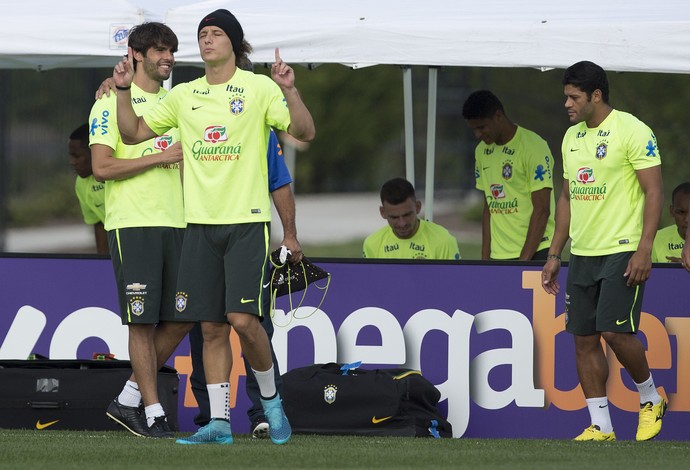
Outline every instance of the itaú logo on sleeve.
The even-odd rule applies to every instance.
[[[228,139],[226,128],[227,127],[223,126],[214,125],[206,128],[204,132],[204,141],[212,143],[223,142],[227,141]]]
[[[592,168],[586,167],[582,167],[577,170],[576,180],[580,183],[585,183],[583,184],[591,183],[595,182],[595,178],[594,173]]]

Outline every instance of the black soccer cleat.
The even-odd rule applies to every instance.
[[[121,425],[128,431],[137,436],[142,437],[149,437],[149,428],[147,425],[146,420],[139,407],[130,407],[122,405],[115,398],[108,406],[106,413],[107,417]]]
[[[269,435],[269,425],[267,419],[262,415],[255,418],[252,422],[251,426],[252,434],[252,438],[257,439],[266,439]]]
[[[168,423],[165,415],[154,418],[154,422],[148,429],[148,437],[155,438],[162,438],[169,439],[174,437],[174,434],[170,427]]]

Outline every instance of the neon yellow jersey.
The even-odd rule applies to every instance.
[[[85,224],[93,225],[99,222],[103,223],[105,220],[105,206],[104,202],[105,198],[104,183],[96,181],[93,175],[83,178],[77,176],[75,183],[75,192],[78,199]]]
[[[151,227],[155,226],[185,228],[182,189],[179,164],[157,166],[130,178],[106,181],[105,188],[106,217],[105,230],[134,227]],[[132,159],[160,152],[178,140],[178,132],[174,129],[169,133],[135,145],[123,145],[117,125],[117,102],[115,94],[96,101],[92,108],[89,120],[91,124],[90,145],[101,144],[113,148],[113,158]],[[162,87],[157,94],[146,93],[133,83],[130,91],[135,114],[140,115],[155,105],[167,93]]]
[[[678,234],[678,227],[674,224],[657,231],[653,244],[652,255],[652,262],[660,263],[673,262],[666,257],[671,257],[680,258],[685,240]]]
[[[271,215],[267,171],[267,146],[271,127],[286,131],[290,123],[289,111],[280,88],[268,77],[237,69],[230,81],[220,85],[209,85],[205,77],[175,86],[161,103],[143,117],[153,132],[161,133],[172,127],[179,127],[184,153],[184,182],[185,218],[188,223],[205,224],[232,224],[270,221]]]
[[[388,224],[366,238],[363,247],[363,257],[368,258],[401,259],[457,260],[461,259],[458,248],[457,240],[443,226],[424,220],[420,219],[420,225],[414,236],[408,239],[399,239]]]
[[[660,165],[661,161],[656,138],[650,128],[629,113],[613,110],[597,128],[587,128],[586,123],[582,122],[570,127],[565,134],[562,145],[564,177],[569,183],[571,216],[570,224],[571,252],[581,256],[599,256],[637,250],[642,231],[645,198],[635,171]]]
[[[516,133],[512,139],[504,145],[479,143],[475,150],[475,172],[476,188],[483,192],[490,212],[491,259],[514,259],[519,257],[525,242],[533,209],[531,193],[546,188],[553,188],[553,157],[546,141],[532,131],[518,126]],[[551,191],[550,202],[550,215],[537,251],[550,247],[554,231],[555,205],[553,191]]]

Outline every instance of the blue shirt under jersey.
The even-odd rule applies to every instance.
[[[291,176],[284,159],[282,148],[274,131],[271,129],[269,139],[267,156],[268,166],[268,180],[269,192],[272,192],[281,187],[292,182]]]

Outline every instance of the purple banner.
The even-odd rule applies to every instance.
[[[333,274],[324,299],[323,283],[310,287],[303,299],[302,292],[278,299],[274,313],[275,332],[273,342],[282,372],[314,363],[363,361],[365,367],[404,367],[419,369],[442,393],[441,409],[453,424],[455,437],[530,438],[571,438],[589,425],[589,418],[576,376],[572,336],[564,332],[563,296],[548,296],[540,286],[540,266],[449,263],[316,262]],[[33,352],[55,359],[90,359],[93,352],[112,352],[120,359],[127,359],[127,328],[120,324],[111,260],[91,258],[0,257],[0,359],[24,359]],[[690,281],[689,275],[676,267],[655,267],[645,292],[640,338],[648,349],[647,356],[657,385],[670,404],[660,439],[685,440],[690,419],[690,322],[687,305],[678,298]],[[639,405],[636,388],[613,354],[609,352],[610,374],[608,385],[614,428],[619,439],[634,439]],[[186,378],[190,370],[189,346],[185,339],[169,362],[180,374],[179,424],[182,431],[194,431],[195,404]],[[248,433],[247,401],[237,338],[231,335],[236,368],[230,378],[233,430]],[[565,283],[566,269],[561,270],[561,285]]]

